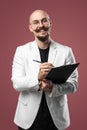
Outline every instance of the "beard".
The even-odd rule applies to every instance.
[[[37,36],[38,40],[42,42],[44,42],[48,40],[49,36],[49,34],[45,35],[47,36]],[[41,31],[41,30],[48,31],[49,29],[49,27],[48,27],[42,26],[44,27],[38,28],[35,30],[33,30],[37,33]]]
[[[44,42],[48,40],[49,36],[49,34],[47,34],[47,35],[43,37],[44,36],[37,36],[38,40],[42,42]]]

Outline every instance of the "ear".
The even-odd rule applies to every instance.
[[[28,25],[30,31],[33,32],[31,25]]]
[[[52,22],[50,20],[50,27],[52,27]]]

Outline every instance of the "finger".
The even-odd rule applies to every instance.
[[[48,67],[52,67],[54,66],[50,63],[46,62],[41,64],[40,63],[40,68]]]
[[[51,69],[40,69],[40,72],[43,73],[47,73],[48,74],[49,73]]]

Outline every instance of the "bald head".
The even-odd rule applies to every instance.
[[[29,18],[29,23],[33,23],[31,22],[37,19],[37,18],[41,18],[41,16],[43,16],[49,19],[50,19],[50,18],[47,12],[43,10],[38,9],[38,10],[33,11]]]
[[[38,10],[33,11],[29,18],[29,29],[32,33],[33,32],[34,35],[36,40],[38,40],[42,42],[50,41],[49,40],[50,38],[51,24],[49,16],[46,11],[38,9]]]

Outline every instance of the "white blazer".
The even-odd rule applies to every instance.
[[[14,121],[16,124],[17,125],[25,129],[27,129],[31,126],[34,121],[38,111],[40,104],[42,95],[42,91],[38,91],[38,87],[39,89],[37,74],[38,76],[39,67],[40,63],[34,62],[33,59],[36,60],[41,60],[40,57],[39,50],[36,41],[33,41],[21,46],[17,47],[14,57],[13,61],[12,70],[12,74],[11,81],[12,79],[14,89],[15,89],[20,92],[19,98],[18,99],[18,103],[15,115]],[[70,123],[69,113],[68,108],[67,100],[67,96],[66,94],[75,92],[77,90],[78,84],[77,86],[78,74],[76,69],[65,84],[55,84],[54,83],[53,88],[51,93],[45,92],[48,107],[52,117],[55,125],[58,129],[62,130],[68,127]],[[71,48],[60,44],[55,42],[52,39],[49,51],[48,62],[52,63],[55,67],[67,64],[71,64],[75,63],[74,55],[73,54]]]

